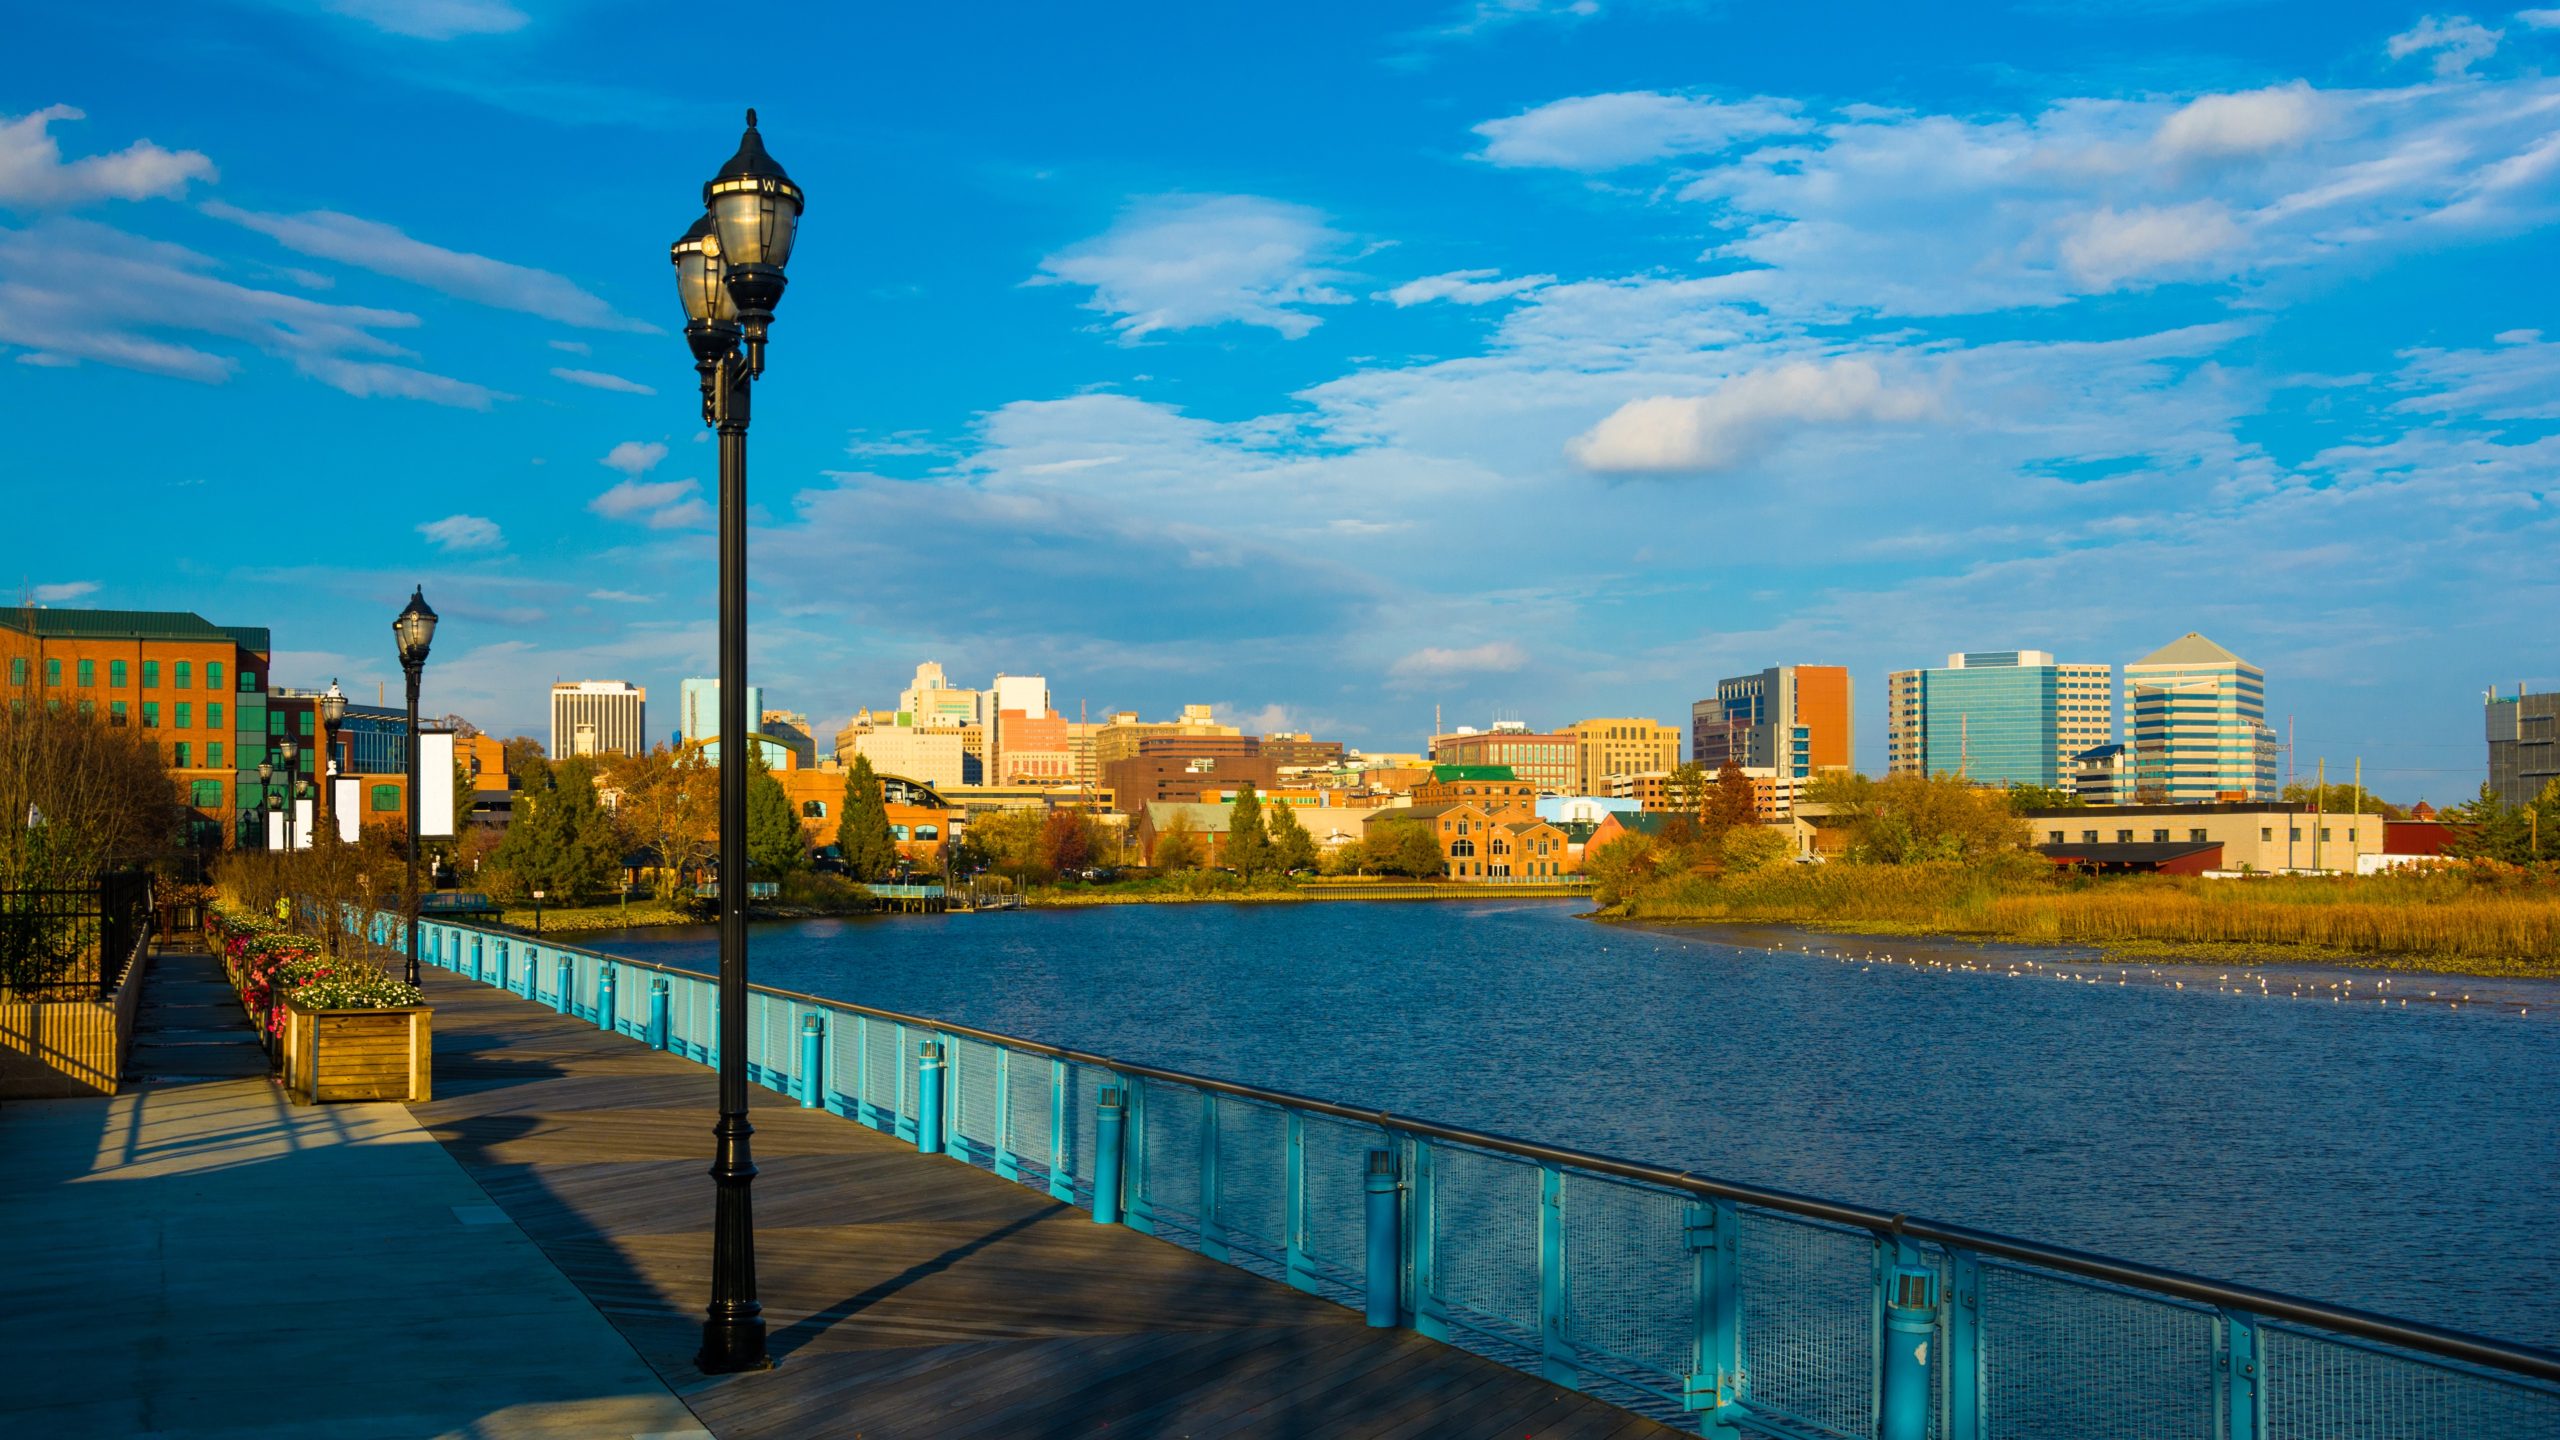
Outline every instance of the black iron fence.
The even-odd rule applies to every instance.
[[[148,873],[110,873],[86,887],[0,889],[0,989],[22,996],[81,998],[112,993],[120,982],[150,921],[152,882]]]

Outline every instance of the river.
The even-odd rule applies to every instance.
[[[1079,1049],[1992,1229],[2552,1347],[2560,1335],[2560,983],[2346,970],[2102,963],[2081,950],[1599,926],[1577,918],[1571,901],[1124,906],[758,925],[750,938],[756,982],[982,1027]],[[709,928],[631,930],[580,938],[588,947],[698,969],[716,968],[716,936]]]

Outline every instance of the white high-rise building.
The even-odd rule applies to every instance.
[[[2135,800],[2142,803],[2210,802],[2229,797],[2262,802],[2277,798],[2276,741],[2265,721],[2264,674],[2258,668],[2194,631],[2124,668]]]
[[[1030,718],[1042,718],[1052,714],[1050,692],[1043,676],[1012,676],[998,673],[986,694],[985,709],[989,718],[1004,710],[1016,710]]]
[[[554,758],[612,753],[634,755],[646,751],[645,689],[616,679],[556,683],[552,688],[550,753]]]
[[[950,686],[939,662],[928,661],[918,664],[911,685],[900,693],[897,710],[908,717],[906,723],[923,728],[959,728],[981,722],[986,718],[981,708],[981,691]]]

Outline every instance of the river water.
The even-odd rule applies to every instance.
[[[2041,1239],[2538,1344],[2560,1341],[2560,984],[2336,969],[2103,964],[2084,951],[1745,932],[1606,927],[1576,918],[1572,901],[1124,906],[758,925],[750,941],[756,982],[977,1026],[1078,1049]],[[716,968],[716,935],[709,928],[638,930],[581,938],[593,948],[706,971]]]

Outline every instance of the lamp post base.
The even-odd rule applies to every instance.
[[[715,1182],[714,1248],[711,1302],[707,1308],[702,1345],[694,1363],[704,1374],[730,1374],[771,1368],[754,1267],[751,1185],[757,1174],[748,1143],[753,1128],[742,1110],[724,1114],[713,1130],[719,1146],[710,1174]]]

